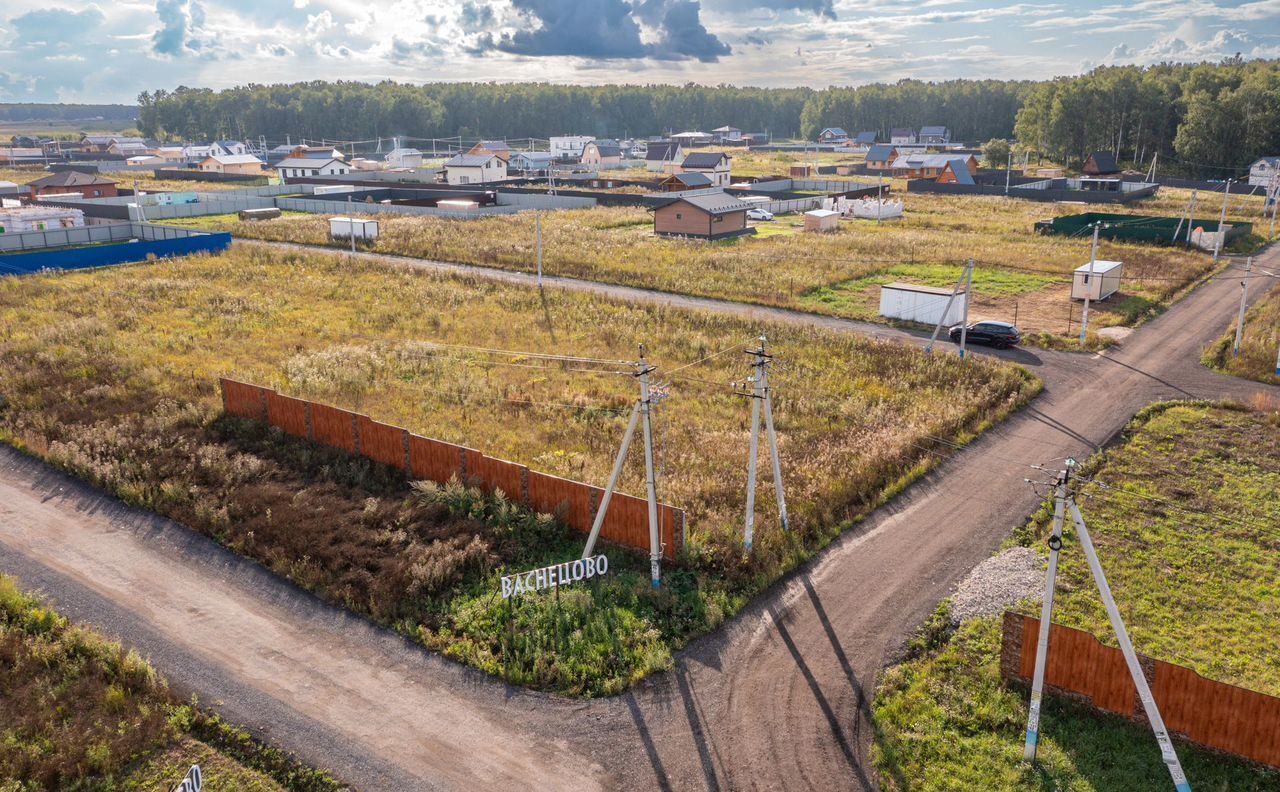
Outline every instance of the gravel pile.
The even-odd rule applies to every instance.
[[[999,614],[1009,606],[1029,597],[1041,598],[1045,579],[1045,561],[1033,548],[1013,547],[983,561],[961,582],[952,598],[950,611],[953,624],[978,616]]]

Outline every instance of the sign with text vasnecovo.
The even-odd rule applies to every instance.
[[[504,599],[523,594],[580,582],[607,573],[609,564],[606,556],[602,554],[595,556],[501,577],[501,592]]]

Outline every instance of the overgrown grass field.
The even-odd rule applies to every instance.
[[[1272,288],[1265,296],[1253,304],[1246,313],[1244,332],[1242,336],[1240,355],[1232,356],[1237,322],[1233,320],[1223,336],[1205,351],[1202,361],[1205,365],[1229,374],[1274,384],[1280,384],[1280,377],[1276,373],[1280,351],[1280,283]],[[1251,282],[1251,289],[1265,288],[1272,281],[1257,279]]]
[[[195,257],[99,271],[0,280],[0,434],[136,503],[177,518],[333,601],[364,612],[460,659],[525,684],[582,694],[609,693],[670,662],[671,652],[736,612],[744,602],[925,469],[930,436],[964,440],[1025,402],[1040,386],[1024,371],[980,358],[931,357],[905,347],[800,327],[753,324],[733,318],[441,276],[349,260],[339,255],[239,247],[219,257]],[[414,492],[398,474],[237,421],[220,419],[215,377],[226,375],[357,410],[425,435],[459,443],[554,474],[604,485],[636,390],[633,378],[511,355],[481,355],[436,343],[633,360],[644,342],[661,381],[671,374],[673,396],[658,409],[659,496],[688,512],[688,551],[661,592],[650,591],[640,557],[617,553],[617,576],[560,598],[528,597],[516,608],[517,631],[493,594],[501,571],[574,556],[583,538],[503,503],[455,488]],[[740,551],[750,407],[728,384],[747,377],[745,349],[762,332],[778,355],[776,411],[793,532],[785,536],[775,526],[775,506],[764,479],[755,552],[749,559]],[[624,471],[622,491],[644,493],[638,450]],[[532,629],[538,621],[561,625],[552,631]]]
[[[1138,652],[1189,667],[1205,677],[1280,696],[1280,641],[1271,627],[1280,616],[1280,554],[1275,526],[1280,525],[1280,413],[1200,403],[1175,403],[1150,407],[1134,420],[1122,445],[1087,463],[1079,501],[1111,586]],[[1000,619],[982,617],[963,624],[955,634],[933,633],[920,655],[885,673],[874,706],[878,730],[876,762],[888,789],[976,789],[1159,790],[1171,783],[1148,728],[1050,696],[1044,705],[1037,767],[1020,762],[1029,696],[1023,686],[1006,686],[999,677]],[[1060,563],[1053,621],[1089,631],[1111,646],[1117,645],[1073,529],[1066,529]],[[1178,748],[1189,778],[1196,789],[1264,790],[1280,786],[1280,773],[1183,745]],[[1013,540],[1043,549],[1051,518],[1050,503]]]
[[[643,208],[615,207],[543,212],[544,269],[547,273],[682,293],[788,307],[859,319],[878,319],[878,285],[892,279],[951,286],[959,276],[966,258],[976,259],[974,318],[1016,319],[1026,332],[1069,336],[1071,316],[1078,322],[1080,310],[1069,302],[1070,271],[1089,260],[1090,240],[1036,235],[1035,221],[1077,209],[995,197],[963,197],[899,193],[906,205],[906,218],[893,222],[845,221],[833,234],[775,233],[713,243],[656,238],[652,233],[652,215]],[[464,221],[427,217],[379,216],[380,237],[370,250],[523,271],[536,269],[533,213],[515,215]],[[1099,258],[1123,260],[1126,280],[1121,293],[1093,306],[1092,327],[1132,325],[1153,315],[1213,267],[1209,254],[1163,247],[1103,241]],[[331,244],[326,216],[286,217],[268,221],[241,222],[231,215],[186,222],[251,238],[322,245]]]
[[[14,579],[0,574],[0,790],[7,792],[36,792],[77,789],[111,792],[149,792],[174,788],[192,764],[201,764],[207,788],[245,790],[252,792],[324,792],[342,788],[326,775],[302,766],[279,751],[255,743],[250,737],[176,698],[156,671],[142,658],[69,621],[19,589]]]

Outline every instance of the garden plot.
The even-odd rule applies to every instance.
[[[757,592],[929,467],[923,437],[964,440],[1025,402],[1039,387],[1024,371],[983,359],[928,356],[898,345],[792,326],[759,325],[719,316],[431,274],[322,254],[241,247],[216,258],[193,257],[97,272],[0,280],[0,392],[6,396],[0,434],[138,505],[172,516],[328,599],[372,616],[451,656],[523,684],[581,694],[609,693],[670,662],[671,652],[692,637],[713,629]],[[462,352],[439,354],[438,343],[634,360],[641,342],[673,391],[656,416],[660,499],[688,510],[688,551],[656,593],[648,587],[648,560],[617,550],[608,578],[560,597],[526,597],[511,613],[493,596],[502,572],[572,559],[583,542],[561,525],[524,514],[507,501],[454,487],[411,489],[399,473],[244,422],[219,418],[218,375],[272,386],[550,473],[603,486],[636,389],[632,377],[577,372],[510,355],[488,360]],[[750,407],[728,385],[747,374],[743,348],[764,332],[779,355],[775,404],[793,532],[779,532],[771,492],[762,483],[754,556],[741,552]],[[623,471],[621,491],[643,494],[638,451]]]

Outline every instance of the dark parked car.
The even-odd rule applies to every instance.
[[[1007,322],[991,321],[981,321],[968,326],[966,341],[970,343],[988,344],[992,346],[1006,348],[1011,347],[1019,343],[1021,334],[1017,327]],[[951,341],[958,344],[961,339],[962,324],[950,327],[949,334]]]

